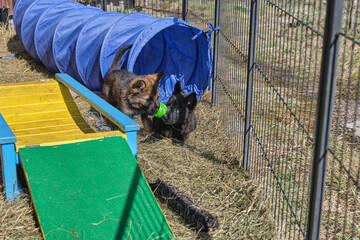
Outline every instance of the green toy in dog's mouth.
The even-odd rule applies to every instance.
[[[159,108],[157,112],[154,116],[158,118],[162,118],[166,113],[168,109],[166,105],[160,102],[159,103]]]

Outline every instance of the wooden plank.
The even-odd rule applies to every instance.
[[[66,118],[54,118],[46,120],[32,121],[13,123],[9,124],[9,128],[16,130],[27,129],[45,127],[58,126],[72,124],[77,124],[78,121],[80,125],[81,124],[83,119],[82,116],[78,116],[74,121],[73,117],[70,116]]]
[[[61,131],[56,131],[52,132],[50,131],[43,133],[32,133],[34,134],[29,133],[26,135],[16,135],[18,140],[16,144],[21,144],[23,140],[28,142],[30,145],[35,144],[40,144],[45,143],[49,141],[53,141],[52,138],[57,137],[68,138],[74,135],[80,135],[84,134],[81,130],[77,129],[70,129]],[[41,138],[44,142],[40,141]]]
[[[6,116],[5,120],[12,123],[9,124],[10,128],[14,130],[14,132],[17,136],[26,134],[28,134],[24,132],[37,132],[36,128],[40,130],[37,131],[43,132],[42,129],[46,128],[51,131],[57,128],[62,128],[63,126],[68,129],[67,126],[72,125],[71,129],[72,128],[76,128],[84,132],[84,133],[88,133],[90,128],[89,126],[79,113],[76,111],[77,115],[72,115],[67,111],[55,111],[53,112],[43,112],[31,114]]]
[[[71,116],[67,110],[60,110],[58,111],[49,112],[45,113],[38,113],[22,115],[21,114],[17,115],[13,115],[4,117],[9,124],[18,123],[30,122],[46,120],[52,119],[71,118]]]
[[[15,87],[24,86],[36,85],[43,84],[54,84],[54,79],[44,79],[46,80],[30,81],[21,82],[11,83],[5,83],[1,84],[1,88],[5,88],[7,87],[11,88],[15,86]]]
[[[1,5],[0,5],[1,7],[5,7],[9,9],[8,11],[8,15],[10,16],[13,15],[13,9],[14,9],[13,5],[14,1],[10,0],[1,0]]]
[[[56,81],[52,79],[47,81],[39,81],[22,83],[6,84],[0,84],[0,106],[21,106],[31,104],[36,104],[58,102],[65,102],[67,106],[70,104],[76,106],[68,89],[66,86],[60,84]]]
[[[18,106],[32,104],[44,103],[55,102],[59,102],[64,101],[63,97],[61,95],[57,94],[38,94],[36,95],[32,95],[16,96],[12,96],[0,98],[0,106]]]
[[[48,146],[60,144],[64,144],[78,142],[91,140],[105,138],[103,137],[116,136],[120,136],[126,139],[126,135],[120,131],[111,131],[107,132],[99,132],[83,134],[83,133],[74,134],[69,132],[68,134],[64,133],[63,134],[63,135],[52,134],[46,135],[40,135],[33,138],[18,138],[18,140],[16,144],[16,150],[17,152],[20,148],[32,145]]]
[[[0,105],[0,112],[1,112],[3,116],[18,115],[24,115],[33,113],[57,111],[66,109],[67,107],[66,103],[63,101],[59,101],[57,102],[47,102],[41,103],[29,104],[23,105],[25,104],[18,105],[12,106],[14,105]],[[77,107],[73,106],[71,110],[73,111],[77,109]]]
[[[80,126],[79,126],[75,124],[68,124],[56,125],[44,127],[31,128],[19,129],[13,129],[14,134],[19,138],[22,137],[29,136],[27,137],[38,135],[48,134],[51,133],[62,134],[63,132],[74,131],[89,133],[94,132],[89,126],[87,123],[85,123]]]
[[[0,87],[0,98],[1,98],[5,96],[9,97],[16,96],[35,95],[40,93],[38,92],[46,91],[46,92],[51,94],[56,93],[58,92],[59,86],[52,80],[53,81],[48,81],[44,82],[38,81],[21,83],[7,84],[1,84]]]

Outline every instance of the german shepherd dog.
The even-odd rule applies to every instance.
[[[133,46],[129,45],[121,48],[116,54],[109,71],[105,78],[102,91],[105,100],[112,105],[128,116],[133,117],[141,114],[143,121],[149,121],[146,116],[155,114],[158,110],[159,106],[158,101],[159,93],[159,87],[158,89],[159,82],[163,75],[163,72],[155,74],[140,76],[123,69],[120,69],[121,59],[125,52]],[[149,126],[148,122],[143,124]]]
[[[179,143],[184,143],[189,137],[191,132],[195,131],[197,124],[196,119],[195,110],[197,103],[196,93],[194,92],[188,95],[183,91],[179,82],[177,82],[175,86],[174,91],[172,95],[169,99],[166,105],[168,109],[167,113],[161,118],[153,117],[153,131],[152,136],[159,138],[172,138],[174,142]]]

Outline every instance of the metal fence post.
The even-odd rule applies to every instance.
[[[103,11],[107,11],[107,1],[105,0],[101,0],[101,8]]]
[[[182,0],[182,20],[187,21],[187,17],[188,5],[188,0]]]
[[[243,166],[244,170],[248,170],[249,160],[250,138],[251,117],[252,107],[253,84],[255,65],[254,67],[255,57],[256,35],[258,16],[258,0],[251,0],[250,27],[249,39],[248,60],[248,69],[247,82],[246,99],[245,122],[245,128],[243,158]]]
[[[341,27],[344,2],[343,0],[328,0],[327,4],[325,28],[323,44],[322,63],[320,73],[319,91],[318,96],[316,121],[315,125],[314,148],[311,176],[309,212],[306,239],[319,239],[322,214],[322,207],[324,198],[328,152],[330,140],[334,100],[336,88],[338,57]]]
[[[214,37],[213,56],[213,70],[212,77],[212,105],[215,106],[216,104],[216,86],[218,62],[218,55],[219,35],[220,31],[214,31]],[[220,20],[221,4],[221,0],[215,0],[215,11],[214,28],[219,27],[220,25]]]

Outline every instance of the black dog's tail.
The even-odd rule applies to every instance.
[[[122,57],[126,51],[132,47],[134,45],[129,45],[125,46],[120,49],[115,56],[111,66],[109,72],[116,70],[119,70],[120,68],[121,61]]]

